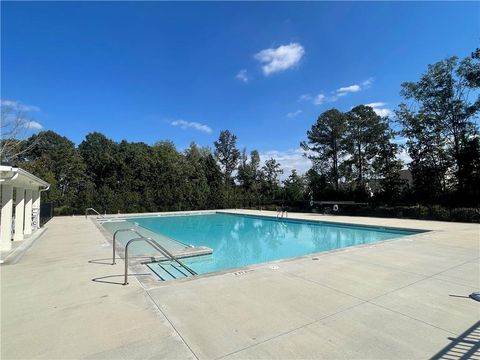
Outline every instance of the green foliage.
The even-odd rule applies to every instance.
[[[373,109],[368,106],[360,105],[355,107],[346,114],[348,125],[344,141],[345,148],[350,157],[343,162],[343,167],[347,176],[351,180],[355,180],[357,186],[362,186],[365,182],[366,178],[372,177],[374,173],[373,162],[388,145],[393,136],[388,124],[387,119],[377,115]]]
[[[302,142],[301,147],[306,151],[308,151],[307,156],[312,160],[314,169],[318,172],[325,175],[334,185],[337,192],[339,189],[339,181],[340,177],[339,168],[339,164],[345,153],[344,148],[345,134],[347,130],[347,118],[345,114],[336,109],[330,109],[321,114],[311,129],[307,131],[307,136],[308,142]]]
[[[17,165],[45,180],[51,184],[51,189],[42,196],[45,201],[53,201],[59,206],[72,204],[78,198],[84,196],[85,184],[88,180],[85,174],[86,169],[84,161],[78,152],[73,142],[51,131],[44,131],[29,138],[24,145],[27,150],[17,159]],[[35,147],[30,147],[30,143],[35,143]]]
[[[237,137],[228,130],[225,130],[220,132],[218,140],[214,142],[215,149],[214,154],[216,158],[220,164],[222,171],[224,175],[224,184],[231,184],[231,176],[232,172],[236,169],[237,163],[240,157],[240,153],[236,146]]]
[[[283,182],[284,188],[285,200],[288,202],[295,202],[304,199],[305,193],[305,180],[303,176],[298,175],[294,168],[291,173],[287,179]]]
[[[279,176],[284,173],[279,163],[275,159],[271,158],[272,159],[267,160],[262,168],[261,177],[261,190],[264,195],[269,199],[274,200],[279,192]]]
[[[480,209],[478,208],[456,208],[451,211],[450,215],[450,219],[453,221],[466,222],[471,222],[480,223]]]
[[[380,144],[378,153],[373,162],[373,170],[376,176],[379,177],[379,189],[377,189],[377,200],[381,200],[388,203],[394,203],[400,200],[401,194],[406,185],[405,180],[400,178],[400,172],[402,169],[403,165],[402,161],[397,158],[398,146],[393,143],[389,142],[387,143]]]
[[[450,209],[438,205],[428,206],[416,204],[411,206],[387,206],[365,207],[356,207],[340,206],[340,214],[346,215],[365,216],[396,218],[406,218],[427,220],[448,221],[475,223],[480,223],[480,208],[456,208]]]
[[[248,161],[248,157],[246,154],[246,150],[244,149],[240,158],[240,161],[237,170],[237,175],[236,177],[241,187],[246,191],[251,191],[256,193],[259,189],[258,190],[258,185],[260,174],[260,157],[258,151],[255,150],[251,152],[250,157],[250,161]]]
[[[476,137],[467,142],[458,157],[459,162],[458,176],[464,180],[459,183],[457,194],[457,201],[461,204],[475,204],[475,200],[480,199],[480,139]]]
[[[450,192],[464,189],[464,185],[468,180],[468,175],[463,171],[465,150],[472,138],[476,136],[477,128],[475,119],[480,110],[480,97],[477,90],[480,86],[480,73],[479,48],[472,55],[460,61],[455,57],[450,57],[429,66],[418,82],[407,82],[403,84],[401,94],[410,104],[401,104],[396,113],[398,119],[402,127],[402,133],[407,139],[407,148],[412,161],[410,166],[414,179],[415,191],[423,201],[437,201]]]

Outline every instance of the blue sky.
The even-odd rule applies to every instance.
[[[143,141],[151,144],[162,139],[173,140],[181,150],[192,141],[211,146],[221,129],[229,129],[237,135],[239,146],[258,150],[266,156],[273,155],[287,167],[307,167],[297,146],[320,113],[332,107],[347,110],[358,104],[375,104],[377,111],[386,114],[400,102],[399,90],[401,82],[416,80],[429,64],[450,55],[466,56],[480,44],[479,3],[393,3],[379,2],[299,3],[207,2],[203,3],[121,2],[2,2],[1,98],[23,107],[34,120],[45,129],[51,129],[79,143],[88,132],[98,131],[115,140]]]

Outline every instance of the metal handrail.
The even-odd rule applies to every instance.
[[[93,208],[86,208],[85,213],[85,217],[87,220],[88,216],[88,211],[92,211],[94,212],[101,217],[104,218],[104,216],[98,212],[98,211]]]
[[[120,229],[115,231],[113,235],[113,250],[112,261],[112,265],[115,265],[116,263],[116,237],[117,233],[122,232],[128,232],[126,231],[132,232],[139,236],[140,237],[144,237],[139,232],[132,228],[129,228],[125,229]]]
[[[155,247],[156,244],[157,248],[157,249],[169,258],[174,261],[189,272],[192,275],[197,275],[197,273],[178,259],[165,248],[154,240],[150,238],[146,238],[152,242],[152,244],[151,245]]]
[[[131,243],[139,241],[144,241],[160,252],[165,256],[169,258],[177,263],[186,270],[192,275],[197,275],[197,273],[182,262],[174,256],[166,249],[151,238],[140,236],[140,237],[132,239],[128,241],[125,247],[125,255],[124,259],[125,265],[124,285],[128,285],[128,248]]]

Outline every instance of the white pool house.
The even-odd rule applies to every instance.
[[[40,226],[40,202],[41,192],[48,190],[50,185],[45,181],[26,171],[20,168],[1,165],[0,170],[1,209],[0,228],[0,251],[8,251],[12,249],[12,242],[20,241],[34,233]]]

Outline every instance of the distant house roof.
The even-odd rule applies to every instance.
[[[47,188],[51,185],[45,181],[26,171],[20,168],[2,165],[0,165],[0,183],[3,184],[13,185],[17,187],[30,188],[35,189],[41,187]]]

